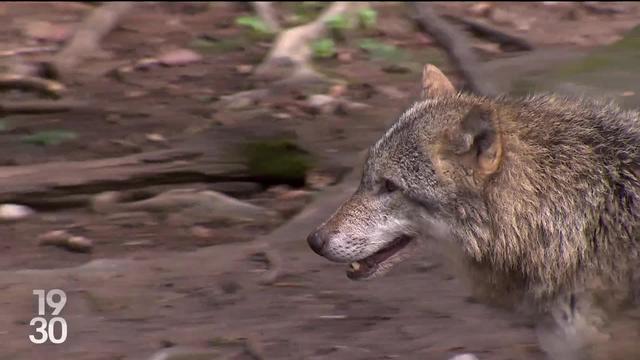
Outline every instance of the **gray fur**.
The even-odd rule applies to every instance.
[[[563,359],[586,359],[585,348],[596,336],[587,335],[602,327],[623,305],[638,300],[640,264],[640,116],[637,111],[624,111],[613,103],[582,99],[569,99],[547,94],[515,99],[506,97],[493,99],[458,94],[418,102],[408,109],[371,149],[359,189],[320,229],[333,235],[326,247],[326,256],[333,260],[349,262],[371,255],[403,232],[423,239],[429,236],[434,222],[445,223],[465,278],[469,279],[477,296],[489,303],[529,310],[543,319],[552,319],[553,327],[577,338],[564,337],[564,352],[549,350],[550,354]],[[481,176],[450,149],[469,141],[459,130],[461,121],[475,105],[494,111],[502,149],[500,168],[486,176]],[[400,190],[390,194],[380,191],[386,178],[396,184]],[[558,312],[568,307],[572,310],[559,317]]]

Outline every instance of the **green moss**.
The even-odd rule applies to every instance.
[[[26,136],[22,138],[23,142],[44,146],[57,145],[77,138],[77,134],[73,132],[69,131],[61,130],[53,130],[49,131],[43,131],[35,133],[36,134]]]
[[[378,59],[390,62],[399,62],[407,59],[407,54],[403,50],[398,48],[394,45],[386,44],[375,39],[365,38],[360,41],[358,45],[360,49],[364,50],[369,54],[372,59]]]
[[[620,40],[608,46],[598,49],[592,54],[577,62],[560,67],[556,72],[561,76],[567,76],[567,77],[605,70],[626,69],[631,69],[635,70],[640,63],[640,26],[630,31]]]
[[[258,141],[246,144],[243,150],[251,176],[259,177],[268,181],[291,183],[300,184],[304,183],[305,175],[312,165],[312,160],[309,154],[290,141],[277,139],[277,140]]]
[[[583,59],[575,63],[570,64],[562,66],[557,69],[557,73],[561,76],[572,76],[586,73],[601,70],[608,67],[612,64],[612,59],[603,55],[599,54],[594,54]]]
[[[613,44],[608,48],[618,50],[629,50],[637,52],[640,52],[640,25],[631,30],[627,33],[625,35],[622,39]]]

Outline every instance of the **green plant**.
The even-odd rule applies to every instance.
[[[343,15],[336,15],[326,20],[327,25],[330,30],[335,31],[343,31],[349,29],[353,27],[351,22],[348,18]]]
[[[335,43],[332,39],[328,38],[324,38],[314,41],[311,45],[312,51],[314,57],[319,58],[330,58],[336,55],[336,48]]]
[[[288,5],[292,8],[293,12],[290,21],[290,25],[294,26],[303,24],[314,20],[326,5],[326,2],[285,2],[284,4]]]
[[[360,41],[359,46],[360,48],[370,54],[371,57],[376,58],[394,62],[403,60],[407,56],[403,51],[392,45],[386,44],[376,40],[372,39],[364,39]]]
[[[376,10],[369,8],[365,8],[367,9],[363,9],[358,12],[358,17],[360,25],[365,28],[371,28],[375,26],[377,22],[377,12]]]
[[[52,130],[50,131],[44,131],[38,132],[34,134],[26,136],[22,138],[23,141],[29,143],[46,146],[51,145],[57,145],[63,142],[69,141],[77,138],[77,134],[73,132],[64,130]]]
[[[304,183],[305,175],[312,165],[312,158],[308,153],[300,148],[294,143],[288,140],[278,139],[271,139],[273,140],[258,141],[246,144],[244,147],[244,154],[246,158],[249,171],[253,176],[273,181],[283,181],[287,183]]]
[[[267,25],[258,17],[246,16],[242,16],[235,19],[235,24],[246,27],[250,29],[254,32],[258,34],[271,34],[271,32]]]

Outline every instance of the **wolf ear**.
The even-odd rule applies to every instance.
[[[472,167],[478,174],[484,176],[489,175],[497,171],[502,158],[502,148],[501,137],[497,127],[497,117],[494,110],[489,109],[485,109],[475,105],[465,116],[461,121],[457,130],[450,134],[450,144],[454,153],[462,157],[464,161],[465,165]]]
[[[422,101],[430,98],[450,96],[454,95],[456,91],[453,85],[447,78],[435,65],[428,64],[423,67],[422,82]]]

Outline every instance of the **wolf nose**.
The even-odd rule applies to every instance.
[[[307,241],[311,249],[317,254],[323,256],[322,251],[327,240],[327,237],[323,236],[320,231],[315,231],[308,236]]]

